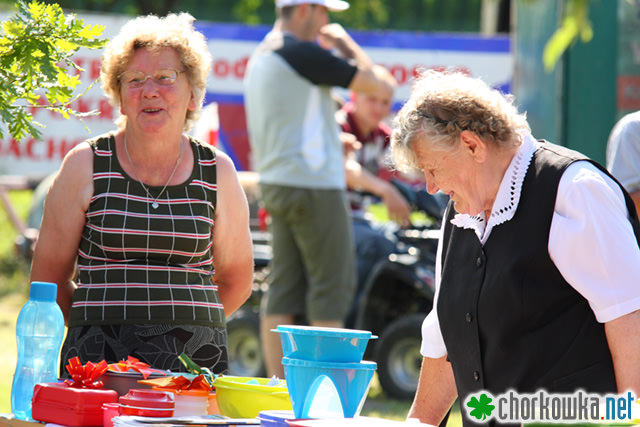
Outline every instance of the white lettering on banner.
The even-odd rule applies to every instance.
[[[508,84],[511,78],[513,66],[511,53],[491,52],[476,52],[406,49],[396,49],[369,47],[364,48],[374,62],[382,65],[389,69],[398,81],[399,85],[395,95],[397,101],[407,99],[410,93],[412,79],[420,69],[437,69],[454,68],[476,77],[481,77],[489,84],[495,86]],[[208,42],[210,50],[214,57],[212,72],[212,79],[208,80],[207,90],[214,93],[227,94],[242,94],[242,83],[248,60],[258,43],[223,39],[215,39]]]
[[[82,81],[79,93],[93,83],[92,87],[80,98],[72,103],[72,107],[79,112],[99,111],[99,115],[86,117],[82,120],[74,118],[66,120],[59,115],[43,108],[31,108],[35,120],[43,124],[41,140],[27,139],[19,144],[10,138],[4,128],[5,139],[0,139],[0,174],[47,174],[57,170],[65,154],[74,146],[82,141],[115,129],[114,120],[119,112],[105,99],[99,83],[101,51],[82,49],[73,59],[84,71],[78,72]],[[374,62],[382,65],[389,69],[399,82],[395,100],[397,105],[409,96],[413,77],[422,69],[454,68],[474,76],[482,78],[492,86],[508,86],[512,78],[513,62],[511,52],[477,48],[478,39],[467,37],[450,50],[422,47],[418,43],[407,45],[404,39],[402,48],[392,48],[394,33],[389,33],[390,42],[380,45],[367,45],[366,41],[361,43]],[[207,100],[217,102],[223,118],[229,115],[229,106],[242,102],[243,94],[243,80],[250,56],[262,38],[257,32],[251,32],[251,37],[233,38],[234,33],[223,24],[199,22],[204,34],[209,34],[208,45],[213,57],[211,72],[207,82]],[[104,26],[103,38],[112,39],[130,17],[119,15],[82,13],[77,15],[86,24]],[[219,126],[203,115],[202,119],[207,126],[198,126],[214,132],[223,145],[233,143],[223,139],[228,137],[224,119]],[[243,132],[235,122],[229,133],[236,136]],[[10,14],[0,12],[0,20],[6,20]],[[343,89],[336,92],[345,98],[348,93]],[[245,149],[229,145],[234,150]],[[239,24],[236,27],[246,28]],[[205,31],[212,28],[216,31]]]

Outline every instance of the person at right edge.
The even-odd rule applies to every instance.
[[[273,27],[250,58],[244,84],[245,105],[250,143],[258,174],[262,201],[270,215],[273,253],[271,278],[261,311],[261,337],[267,373],[283,377],[282,352],[279,335],[270,331],[281,324],[307,322],[314,326],[342,327],[355,292],[355,252],[346,199],[343,148],[334,116],[336,105],[331,93],[332,87],[338,86],[361,92],[374,92],[381,82],[372,70],[373,63],[363,50],[338,23],[329,23],[329,11],[340,11],[349,8],[348,2],[337,0],[276,0],[276,20]]]
[[[410,98],[395,118],[392,135],[392,150],[397,167],[422,169],[430,194],[440,190],[450,195],[436,261],[436,293],[434,307],[423,323],[421,352],[424,356],[417,390],[408,417],[437,426],[458,396],[464,425],[472,425],[475,420],[468,415],[467,399],[474,393],[489,392],[495,396],[508,391],[519,393],[572,393],[579,389],[587,393],[640,393],[640,225],[630,195],[602,166],[577,152],[533,137],[524,114],[520,114],[508,98],[482,81],[459,73],[426,71],[415,84]]]
[[[629,193],[635,204],[637,212],[640,212],[640,111],[635,111],[624,116],[616,123],[611,132],[608,139],[606,156],[607,162],[607,168],[610,173],[617,178]]]

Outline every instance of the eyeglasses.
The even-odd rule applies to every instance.
[[[150,76],[141,71],[124,71],[119,77],[121,83],[129,88],[140,88],[145,84],[148,79],[152,79],[156,84],[164,86],[170,86],[174,84],[179,74],[186,72],[184,71],[169,69],[160,69],[153,72]]]

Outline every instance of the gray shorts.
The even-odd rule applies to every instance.
[[[271,218],[270,229],[272,235],[273,255],[269,287],[263,307],[265,314],[291,314],[295,316],[305,316],[307,321],[345,320],[354,296],[356,280],[355,255],[352,230],[348,213],[345,193],[340,190],[320,190],[261,184],[261,198]]]

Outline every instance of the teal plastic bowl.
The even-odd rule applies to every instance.
[[[369,331],[347,329],[289,325],[280,325],[271,332],[279,332],[284,357],[312,361],[354,363],[362,361],[368,340],[378,338]]]
[[[343,363],[311,361],[284,357],[282,361],[290,398],[295,417],[300,419],[311,418],[341,417],[350,418],[358,415],[365,401],[372,377],[377,367],[375,362],[364,361],[355,363]]]

